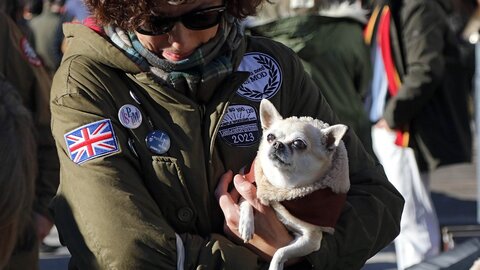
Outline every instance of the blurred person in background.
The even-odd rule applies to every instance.
[[[441,247],[439,222],[430,195],[430,172],[439,166],[472,161],[472,136],[470,128],[470,115],[468,109],[468,79],[461,60],[458,41],[448,23],[448,18],[452,8],[451,0],[381,0],[375,1],[374,9],[365,33],[366,39],[371,46],[372,62],[374,67],[372,84],[367,104],[370,120],[375,124],[372,130],[373,148],[389,179],[405,198],[405,206],[401,222],[401,231],[395,242],[398,269],[404,269],[425,259],[437,255]]]
[[[36,16],[37,16],[41,14],[43,10],[43,4],[44,6],[43,0],[24,0],[23,9],[23,17],[27,22]]]
[[[307,71],[324,94],[328,102],[342,123],[347,125],[354,130],[369,153],[373,154],[371,136],[371,125],[364,107],[364,101],[371,79],[371,66],[368,47],[364,42],[363,29],[367,21],[367,11],[362,9],[360,0],[332,0],[310,1],[277,0],[273,4],[264,4],[256,17],[249,17],[246,21],[247,30],[253,35],[264,36],[283,43],[292,49],[300,58]]]
[[[68,16],[74,21],[82,22],[89,16],[89,12],[83,0],[67,0],[65,6],[65,11]]]
[[[39,12],[35,3],[40,0],[2,0],[0,3],[0,11],[4,12],[8,16],[12,19],[28,40],[30,45],[34,46],[34,37],[33,32],[28,25],[28,20],[35,15],[34,12]]]
[[[22,242],[18,242],[11,261],[6,269],[37,269],[38,263],[39,243],[46,237],[53,225],[53,220],[48,209],[48,205],[58,186],[59,176],[59,167],[58,158],[50,128],[50,112],[48,104],[50,95],[51,79],[38,56],[28,42],[24,35],[10,17],[0,11],[0,60],[0,72],[4,77],[18,92],[24,105],[32,115],[35,131],[35,147],[38,154],[34,169],[36,173],[35,184],[35,194],[32,213],[30,212],[32,224],[20,224],[28,228],[25,233]]]
[[[44,5],[43,12],[29,21],[29,26],[34,33],[35,43],[35,50],[42,59],[45,66],[52,75],[52,76],[57,69],[63,56],[62,45],[64,38],[62,27],[62,23],[71,21],[72,19],[67,16],[64,11],[65,0],[46,0]]]

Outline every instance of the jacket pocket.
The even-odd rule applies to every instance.
[[[164,216],[177,233],[192,232],[195,223],[196,215],[191,199],[186,186],[184,177],[181,171],[176,158],[161,156],[152,156],[152,166],[156,177],[151,182],[147,184],[151,193]]]

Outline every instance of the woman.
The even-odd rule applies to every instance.
[[[72,254],[71,266],[81,269],[193,269],[198,267],[208,269],[260,269],[275,251],[293,238],[278,221],[270,208],[262,207],[255,198],[254,186],[235,173],[254,159],[261,134],[258,113],[260,99],[269,98],[283,115],[312,115],[332,124],[338,122],[321,94],[304,71],[298,58],[284,46],[266,39],[245,37],[239,29],[238,19],[251,15],[262,1],[229,1],[211,0],[177,1],[132,1],[131,6],[125,7],[122,1],[86,1],[97,22],[87,19],[86,25],[67,25],[64,30],[69,46],[54,80],[51,106],[53,118],[52,128],[55,135],[61,162],[61,185],[53,203],[56,222],[62,238]],[[298,258],[289,262],[324,268],[359,269],[367,259],[389,243],[397,234],[403,199],[388,182],[381,168],[366,154],[357,138],[349,132],[344,140],[349,151],[352,188],[335,234],[326,236],[321,250],[303,258]],[[256,207],[256,234],[250,243],[244,244],[238,239],[238,201],[240,194]]]

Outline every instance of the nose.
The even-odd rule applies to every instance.
[[[278,141],[276,141],[275,143],[274,141],[273,147],[277,150],[282,150],[286,147],[285,146],[282,142]]]
[[[170,44],[185,45],[188,40],[189,34],[189,30],[179,21],[174,24],[174,25],[171,30],[167,33],[168,35],[168,40]]]

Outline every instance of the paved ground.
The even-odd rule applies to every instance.
[[[475,164],[471,164],[463,164],[445,167],[439,169],[433,173],[431,183],[432,193],[432,197],[440,223],[445,228],[452,228],[452,226],[461,226],[462,229],[466,228],[465,225],[477,225],[477,185]],[[381,252],[369,260],[362,270],[396,270],[395,257],[395,252],[393,244],[386,248]],[[462,237],[459,236],[454,238],[454,244],[458,245],[471,238],[472,232],[468,236]]]
[[[475,168],[475,163],[451,166],[439,169],[432,176],[432,196],[440,222],[444,226],[477,224],[477,215],[476,211],[477,197],[477,186]],[[67,270],[69,254],[66,248],[61,248],[53,252],[41,252],[40,270]],[[390,245],[378,254],[369,260],[362,270],[396,270],[394,246]],[[58,238],[55,230],[54,229],[47,239],[46,243],[53,246],[58,245]],[[456,237],[457,245],[470,237]]]

